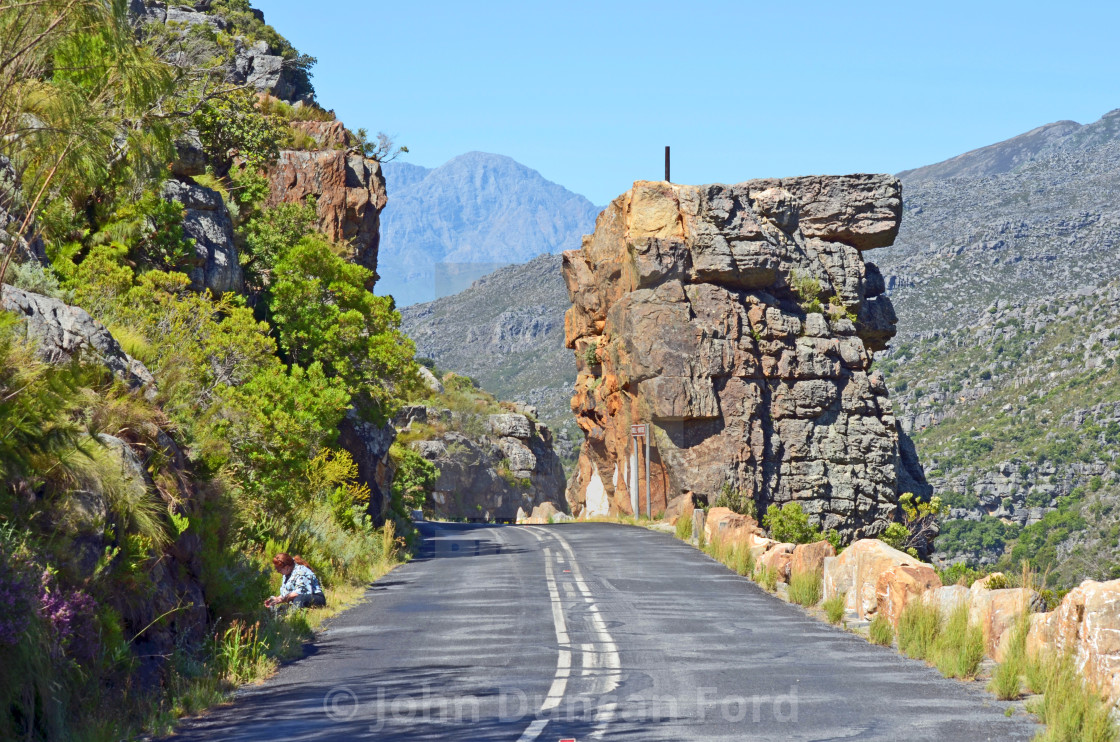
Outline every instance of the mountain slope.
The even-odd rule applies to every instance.
[[[894,347],[880,356],[903,428],[911,432],[931,485],[955,507],[938,543],[941,559],[987,563],[1030,558],[1039,568],[1050,568],[1054,584],[1072,584],[1083,578],[1113,576],[1120,509],[1120,478],[1113,466],[1120,381],[1113,370],[1119,313],[1115,308],[1120,262],[1120,113],[1116,110],[1087,126],[1055,124],[1048,131],[1063,133],[1043,141],[1046,128],[904,175],[905,215],[897,244],[871,255],[884,274],[900,321]],[[990,174],[939,179],[930,174],[966,171],[973,166]],[[1013,159],[1015,167],[996,173]]]
[[[439,367],[471,376],[485,389],[499,397],[537,406],[540,418],[556,431],[556,451],[567,461],[575,454],[575,428],[569,405],[577,370],[572,352],[564,347],[564,314],[570,301],[560,272],[561,256],[544,254],[523,265],[508,266],[480,279],[462,293],[402,309],[402,328],[416,342],[418,355],[434,359]]]
[[[578,248],[582,234],[591,232],[600,209],[587,199],[543,178],[539,173],[507,157],[472,151],[431,170],[406,163],[391,162],[384,167],[390,203],[382,214],[378,293],[394,295],[400,307],[457,293],[479,277],[505,265],[525,262],[540,254]]]
[[[1096,122],[1086,125],[1066,120],[1044,125],[1005,141],[977,149],[935,164],[900,172],[898,176],[908,183],[964,177],[993,176],[1009,172],[1050,152],[1057,150],[1087,149],[1115,138],[1117,130],[1120,126],[1120,108],[1106,114]]]

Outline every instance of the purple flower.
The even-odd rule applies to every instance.
[[[56,639],[58,645],[69,655],[80,661],[93,659],[99,644],[95,614],[98,603],[88,594],[81,590],[64,590],[55,585],[49,573],[43,572],[39,600],[39,614],[45,620]]]

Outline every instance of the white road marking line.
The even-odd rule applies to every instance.
[[[531,723],[519,739],[518,742],[532,742],[538,738],[549,721],[548,719],[538,719]]]
[[[571,671],[571,660],[570,641],[551,558],[555,553],[545,546],[543,550],[546,573],[546,582],[549,593],[558,648],[557,669],[547,697],[540,708],[541,712],[557,707],[562,700]],[[548,723],[549,719],[535,719],[521,735],[518,742],[532,742],[538,738]],[[544,540],[533,528],[526,529],[541,544]],[[555,554],[558,563],[562,562],[560,553]]]
[[[594,644],[583,643],[581,646],[583,662],[582,665],[583,669],[581,674],[584,676],[590,675],[592,670],[596,669],[599,664],[599,660],[598,653],[594,651]]]
[[[569,650],[561,649],[558,654],[558,663],[557,672],[547,697],[543,703],[540,710],[545,711],[558,707],[563,699],[571,669],[571,654]]]
[[[593,602],[591,591],[584,580],[573,551],[566,539],[553,532],[548,534],[557,539],[567,553],[574,581],[580,591],[591,606],[589,610],[598,644],[602,647],[604,666],[609,670],[604,676],[604,690],[600,691],[601,694],[609,693],[617,688],[621,681],[621,665],[617,646],[603,620],[598,608]]]
[[[570,641],[563,612],[563,607],[556,584],[554,572],[550,561],[546,558],[545,562],[546,568],[546,580],[552,605],[552,612],[558,644],[563,647],[569,645]],[[552,552],[546,549],[546,557]]]

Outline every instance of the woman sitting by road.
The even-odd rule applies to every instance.
[[[319,579],[300,556],[293,557],[283,552],[275,555],[272,560],[274,567],[284,578],[278,595],[268,598],[264,603],[265,607],[272,607],[291,603],[295,608],[324,607],[327,603]]]

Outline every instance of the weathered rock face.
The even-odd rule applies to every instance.
[[[519,508],[528,514],[543,503],[550,502],[562,506],[565,480],[561,464],[552,447],[551,434],[548,428],[520,414],[492,414],[483,419],[486,430],[469,433],[446,432],[431,440],[417,441],[412,445],[421,455],[439,468],[440,475],[431,501],[425,509],[438,517],[489,521],[516,519]],[[413,422],[443,421],[454,424],[458,413],[426,407],[405,407],[395,422],[402,427]],[[467,430],[472,426],[468,423],[455,426]]]
[[[882,615],[895,623],[908,602],[924,593],[941,587],[941,581],[932,567],[876,539],[862,539],[853,543],[838,556],[823,559],[823,598],[827,600],[835,596],[844,596],[846,610],[853,612],[861,619]]]
[[[103,364],[117,377],[133,388],[154,387],[154,378],[143,364],[125,353],[107,329],[81,308],[68,305],[58,300],[5,285],[0,288],[0,307],[17,315],[25,324],[27,336],[36,343],[37,353],[48,363],[63,364],[76,360]]]
[[[13,205],[13,195],[19,192],[20,182],[8,156],[0,155],[0,254],[6,254],[11,247],[15,247],[17,262],[33,260],[45,265],[48,261],[43,240],[40,236],[35,236],[28,240],[26,234],[18,234],[27,213]],[[34,228],[26,231],[34,233]]]
[[[735,185],[686,186],[642,181],[610,204],[580,250],[565,252],[563,270],[572,304],[566,315],[566,344],[575,351],[579,372],[571,408],[585,434],[578,473],[567,492],[573,511],[632,512],[628,487],[634,467],[630,460],[630,424],[652,424],[651,491],[654,513],[682,491],[714,496],[725,486],[750,495],[763,510],[771,502],[799,501],[814,520],[851,538],[879,533],[896,511],[898,440],[894,416],[881,375],[870,370],[872,352],[882,348],[894,333],[894,314],[877,269],[862,259],[861,251],[891,244],[900,224],[901,198],[899,182],[891,176],[856,175],[751,181]],[[639,473],[639,503],[645,508],[644,471]]]
[[[185,207],[185,213],[182,224],[185,234],[195,241],[196,264],[188,272],[194,290],[208,289],[216,295],[226,292],[239,292],[243,290],[243,276],[234,239],[232,220],[221,196],[217,191],[199,185],[186,176],[168,179],[163,185],[161,191],[162,198],[180,203]]]
[[[395,472],[388,452],[396,437],[396,429],[390,424],[378,426],[363,420],[351,409],[339,427],[339,445],[349,453],[358,467],[358,481],[367,485],[371,491],[367,511],[376,524],[382,524],[387,516],[391,497],[392,480]]]
[[[1034,615],[1028,637],[1028,654],[1044,651],[1057,655],[1068,652],[1072,654],[1077,665],[1091,684],[1114,702],[1120,702],[1120,579],[1106,582],[1086,581],[1066,595],[1059,606],[1052,612]]]
[[[379,238],[380,213],[388,201],[380,163],[354,150],[332,148],[336,145],[349,146],[349,136],[341,126],[332,128],[329,122],[306,122],[300,125],[314,137],[318,136],[326,149],[308,151],[282,150],[278,161],[269,168],[271,192],[268,205],[303,202],[308,196],[315,196],[320,230],[334,241],[351,243],[354,250],[353,261],[376,273]]]

